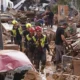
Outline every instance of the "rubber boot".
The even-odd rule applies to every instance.
[[[43,64],[41,67],[41,73],[44,74],[44,70],[45,66]]]

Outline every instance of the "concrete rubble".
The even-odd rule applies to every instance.
[[[71,57],[71,63],[69,60],[68,62],[69,58],[65,59],[67,60],[66,62],[66,68],[64,62],[66,61],[64,60],[62,65],[60,65],[61,67],[61,71],[59,72],[56,71],[56,68],[54,64],[53,63],[52,61],[51,63],[52,58],[54,58],[55,53],[54,48],[55,50],[55,44],[54,42],[55,38],[55,34],[57,27],[56,29],[54,25],[53,30],[48,28],[43,27],[44,33],[45,34],[47,35],[48,39],[48,40],[50,43],[50,51],[52,55],[53,56],[49,56],[46,52],[47,56],[46,66],[44,70],[44,74],[42,76],[42,74],[35,71],[29,71],[24,75],[24,79],[22,80],[80,80],[80,68],[79,70],[80,66],[80,55],[78,56],[79,55],[75,56],[71,56],[70,59]],[[11,22],[10,21],[17,18],[21,23],[21,25],[24,25],[25,24],[27,20],[26,18],[34,18],[32,17],[36,15],[35,14],[34,10],[33,12],[23,12],[19,11],[21,12],[17,12],[14,10],[10,10],[7,12],[11,15],[3,14],[0,16],[2,17],[1,20],[3,22],[4,24],[4,22],[8,24],[9,25],[11,25]],[[5,29],[4,26],[6,25],[2,25],[3,29],[3,33],[2,35],[3,37],[4,49],[10,49],[19,50],[19,46],[14,44],[7,44],[9,43],[11,38],[10,31],[9,29]],[[69,50],[68,52],[69,54],[74,53],[70,51],[73,50],[79,50],[80,48],[80,39],[78,39],[73,43],[71,44],[72,48],[67,49]],[[66,46],[68,47],[71,45]],[[65,56],[67,57],[70,55]]]

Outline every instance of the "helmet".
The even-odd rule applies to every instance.
[[[26,26],[26,28],[30,28],[32,25],[29,23],[27,23]]]
[[[13,20],[12,23],[13,25],[19,23],[15,20]]]
[[[37,31],[42,31],[42,28],[39,26],[38,26],[34,29]]]
[[[29,32],[33,33],[34,31],[35,33],[35,29],[36,28],[33,27],[29,28]]]

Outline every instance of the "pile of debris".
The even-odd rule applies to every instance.
[[[28,71],[25,75],[24,80],[42,80],[42,78],[38,72],[32,71]]]
[[[77,76],[68,74],[64,74],[60,73],[61,74],[55,73],[53,75],[47,74],[47,80],[80,80],[80,76]]]

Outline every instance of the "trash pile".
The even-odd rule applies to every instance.
[[[53,75],[47,74],[47,80],[80,80],[80,76],[71,75],[67,74],[64,74],[60,73],[62,74],[54,73]]]
[[[44,74],[42,74],[37,72],[32,64],[28,58],[24,53],[17,51],[16,50],[20,50],[18,45],[9,43],[11,39],[10,31],[12,30],[13,26],[12,24],[11,26],[11,22],[14,18],[15,19],[19,22],[22,27],[23,31],[28,18],[30,18],[32,20],[35,16],[36,12],[34,11],[29,11],[25,12],[21,11],[16,11],[12,9],[9,9],[7,13],[6,15],[6,13],[1,15],[2,26],[3,30],[2,34],[3,38],[4,48],[5,50],[0,51],[0,74],[1,72],[0,77],[4,76],[2,77],[5,79],[0,78],[0,80],[80,80],[80,53],[79,55],[80,51],[80,39],[69,39],[72,40],[72,44],[68,45],[65,45],[66,51],[67,54],[62,56],[62,64],[60,66],[60,70],[61,68],[60,72],[56,71],[56,69],[52,62],[50,62],[54,60],[55,52],[55,43],[54,43],[56,32],[57,27],[55,24],[52,29],[48,27],[43,25],[42,27],[43,29],[43,33],[47,35],[48,43],[49,41],[50,53],[53,55],[51,56],[47,55],[46,68],[45,66]],[[14,50],[10,50],[12,49],[14,49]],[[8,48],[9,50],[7,50]],[[8,15],[9,14],[11,15]]]

